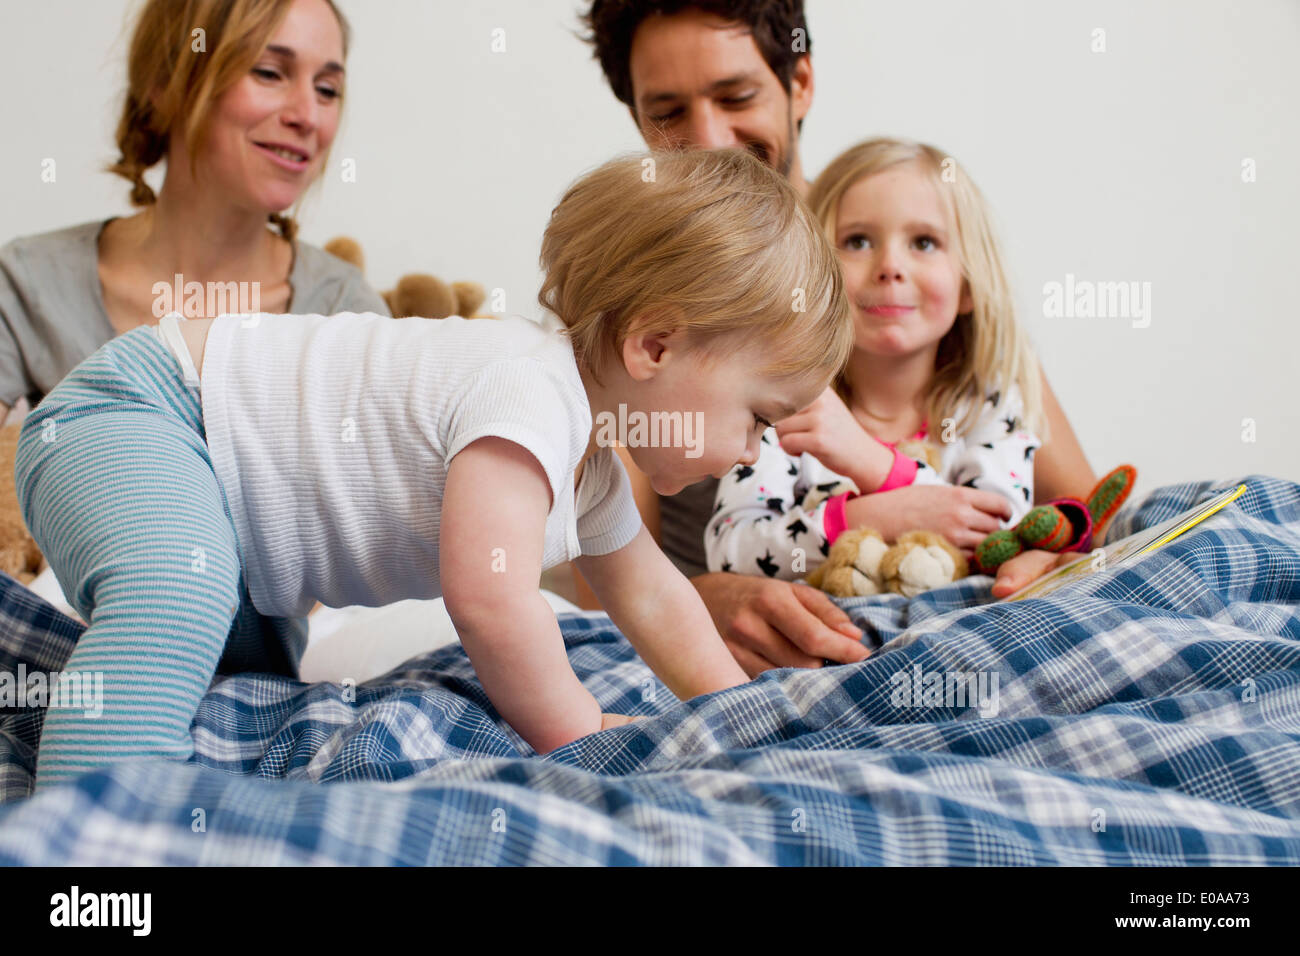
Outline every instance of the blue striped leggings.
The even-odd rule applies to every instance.
[[[198,393],[184,384],[181,367],[150,327],[139,327],[107,343],[63,379],[25,419],[16,453],[15,485],[23,517],[69,601],[87,623],[63,671],[102,675],[102,714],[58,706],[47,709],[39,745],[36,780],[38,789],[110,763],[146,757],[186,760],[194,756],[190,726],[214,675],[254,670],[295,676],[306,642],[307,620],[261,616],[249,599],[233,523],[209,456]]]

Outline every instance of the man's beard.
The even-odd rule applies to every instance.
[[[784,178],[789,179],[793,163],[793,152],[792,145],[797,134],[792,114],[792,108],[788,106],[787,113],[787,134],[786,147],[777,157],[773,157],[769,148],[766,144],[755,142],[746,143],[745,148],[761,161],[770,166]],[[776,149],[780,149],[779,144]]]

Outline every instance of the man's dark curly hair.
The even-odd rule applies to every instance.
[[[636,29],[650,15],[672,15],[687,9],[696,9],[748,27],[765,61],[789,95],[795,65],[802,56],[811,53],[811,39],[808,35],[802,0],[592,0],[589,11],[581,19],[590,32],[584,39],[593,45],[594,53],[616,97],[636,114],[630,71],[630,50]],[[796,52],[796,36],[802,40]]]

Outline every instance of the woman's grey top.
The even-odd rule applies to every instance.
[[[0,249],[0,401],[11,407],[25,395],[33,408],[67,373],[116,335],[104,305],[98,271],[98,237],[109,220],[91,222],[43,234],[15,239]],[[312,245],[296,241],[290,277],[289,313],[330,315],[342,312],[390,313],[383,299],[368,285],[357,268]]]

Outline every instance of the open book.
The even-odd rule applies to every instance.
[[[1063,586],[1095,571],[1107,570],[1132,564],[1139,557],[1162,546],[1211,516],[1245,492],[1246,487],[1243,483],[1167,521],[1080,556],[1078,560],[1051,571],[1003,599],[1009,601],[1046,596]]]

